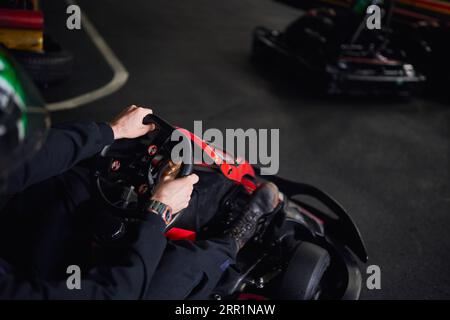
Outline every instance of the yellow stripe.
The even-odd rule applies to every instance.
[[[0,43],[4,44],[7,48],[12,49],[21,50],[34,51],[38,52],[43,50],[43,30],[12,29],[0,28]]]

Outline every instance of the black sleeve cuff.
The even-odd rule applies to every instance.
[[[114,134],[112,129],[110,125],[106,123],[102,122],[96,124],[98,125],[98,126],[103,140],[106,146],[107,145],[111,145],[114,141]]]
[[[164,244],[168,241],[164,235],[166,225],[162,219],[158,215],[150,214],[138,227],[138,235],[136,241],[134,245],[135,249],[142,252],[149,252],[148,248],[154,246],[158,244]]]
[[[143,218],[145,224],[150,224],[155,226],[155,228],[160,229],[158,230],[164,231],[166,225],[162,218],[158,215],[153,213],[147,212],[149,213],[144,216],[144,220]]]

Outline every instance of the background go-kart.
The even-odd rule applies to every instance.
[[[204,120],[204,127],[229,128],[280,128],[280,176],[311,183],[326,190],[346,207],[359,227],[367,245],[371,264],[380,265],[382,273],[382,290],[364,290],[361,297],[367,299],[426,298],[450,298],[450,236],[448,230],[450,222],[450,114],[448,98],[415,98],[410,100],[342,99],[322,97],[302,91],[291,79],[261,71],[249,62],[252,29],[258,25],[282,29],[301,12],[272,1],[251,0],[133,1],[107,0],[81,0],[77,2],[129,73],[129,79],[121,89],[102,99],[74,109],[55,112],[51,115],[56,122],[81,119],[107,120],[127,105],[132,104],[152,106],[158,114],[181,126],[192,128],[193,120]],[[42,1],[47,28],[56,40],[75,54],[74,74],[67,82],[44,89],[46,101],[53,102],[81,95],[104,85],[112,79],[113,72],[84,29],[70,32],[66,27],[67,5],[64,1]]]

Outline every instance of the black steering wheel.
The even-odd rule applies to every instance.
[[[141,137],[134,139],[121,139],[106,147],[97,158],[95,176],[97,189],[101,199],[119,215],[125,217],[132,217],[136,215],[141,215],[144,211],[156,184],[168,173],[175,177],[183,177],[191,174],[193,170],[193,155],[191,142],[180,133],[180,141],[172,141],[172,135],[177,129],[159,117],[149,113],[143,120],[143,124],[155,124],[155,130]],[[172,149],[184,138],[182,159],[186,159],[175,166],[171,159]]]

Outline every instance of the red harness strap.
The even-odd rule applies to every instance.
[[[171,240],[188,240],[195,241],[196,239],[196,232],[184,229],[174,227],[174,228],[169,229],[165,234],[166,237]]]
[[[256,184],[251,180],[255,176],[255,172],[252,166],[246,161],[242,159],[235,159],[223,151],[215,149],[209,145],[204,141],[194,134],[187,130],[182,128],[178,128],[176,129],[182,133],[191,139],[190,140],[203,150],[204,153],[213,160],[215,164],[226,178],[244,186],[248,193],[252,193],[256,188]],[[180,240],[182,239],[195,241],[196,237],[196,232],[179,228],[172,228],[165,233],[166,237],[172,240]],[[212,166],[205,163],[200,163],[197,165],[212,167]]]

